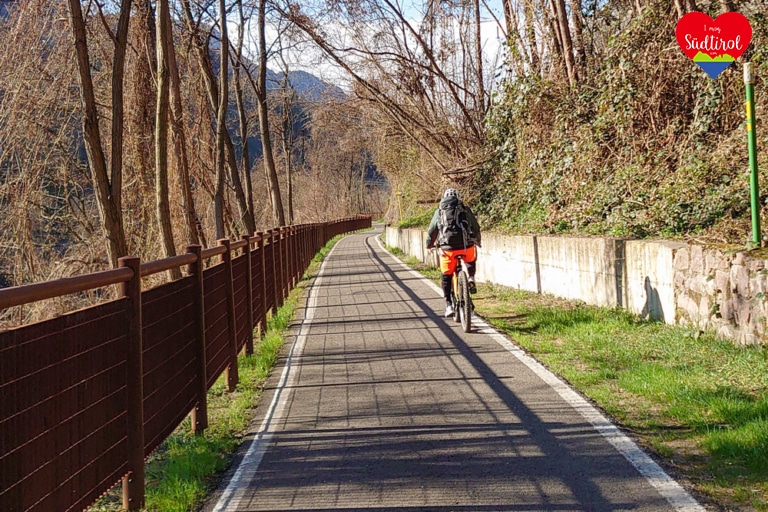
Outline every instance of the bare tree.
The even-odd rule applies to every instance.
[[[196,211],[190,182],[189,161],[187,149],[187,140],[183,110],[180,73],[176,56],[175,45],[171,44],[168,49],[168,63],[171,87],[171,111],[172,117],[171,124],[175,151],[178,169],[177,177],[182,200],[182,212],[184,220],[187,244],[201,244],[202,230]],[[167,30],[171,41],[173,41],[171,18],[167,16]]]
[[[518,17],[513,0],[504,0],[503,5],[507,51],[507,66],[514,70],[518,76],[524,76],[526,72],[526,67],[531,65],[531,59],[525,50],[525,46],[520,33],[518,25]]]
[[[574,55],[574,51],[565,3],[565,0],[552,0],[552,4],[556,18],[561,47],[568,79],[571,86],[575,85],[578,79],[577,69]]]
[[[14,7],[0,26],[0,83],[2,87],[2,100],[0,104],[0,187],[0,278],[1,286],[17,285],[46,279],[58,274],[55,267],[65,265],[70,256],[69,251],[60,250],[63,241],[91,236],[85,229],[93,229],[101,239],[101,231],[90,219],[96,212],[84,207],[85,213],[81,214],[79,208],[91,179],[76,161],[68,144],[79,123],[79,94],[76,83],[76,67],[72,65],[71,45],[61,44],[52,47],[45,56],[29,51],[44,41],[51,41],[59,28],[51,21],[66,15],[66,5],[50,6],[40,0],[31,0]],[[95,256],[89,259],[82,258],[82,267],[91,268],[96,260]],[[16,313],[15,317],[22,318],[25,313]]]
[[[219,80],[216,134],[216,180],[215,203],[216,237],[220,239],[225,237],[224,212],[224,191],[225,180],[224,176],[226,152],[225,136],[227,132],[226,121],[229,93],[228,80],[228,55],[229,47],[227,23],[227,13],[225,0],[218,0],[218,8],[220,36],[219,63]]]
[[[154,195],[154,137],[156,97],[155,71],[157,67],[156,60],[156,24],[153,5],[150,0],[133,0],[133,16],[130,34],[131,40],[126,67],[126,131],[124,163],[125,185],[124,195],[129,204],[131,215],[126,217],[126,236],[141,248],[152,245],[156,231],[152,228],[157,227],[155,202],[148,199]],[[155,251],[138,253],[144,256],[156,257]]]
[[[537,42],[535,23],[538,17],[535,12],[532,0],[523,0],[522,5],[523,21],[521,22],[518,12],[520,5],[513,0],[504,0],[503,5],[507,44],[509,52],[507,65],[515,69],[516,76],[524,76],[529,73],[535,75],[541,74],[541,58]]]
[[[155,130],[155,170],[156,202],[157,218],[165,257],[171,257],[176,255],[171,219],[169,199],[168,170],[168,135],[170,84],[168,56],[173,44],[170,28],[170,18],[168,0],[157,0],[156,27],[157,84]],[[171,279],[179,279],[181,275],[180,269],[176,268],[168,272]]]
[[[565,67],[562,44],[561,43],[560,26],[557,20],[556,13],[553,2],[555,0],[540,0],[540,11],[543,15],[545,22],[547,35],[544,39],[551,55],[549,59],[549,71],[554,75],[560,75],[567,79],[567,72]]]
[[[423,22],[419,27],[409,21],[413,16],[406,13],[400,4],[389,0],[361,0],[355,3],[355,9],[340,10],[324,0],[298,3],[287,0],[277,3],[281,14],[291,21],[338,66],[348,73],[355,84],[355,94],[376,106],[393,128],[406,137],[432,160],[431,165],[448,172],[455,165],[483,159],[484,121],[490,91],[485,87],[487,78],[482,75],[482,59],[477,47],[477,2],[427,3]],[[345,27],[344,38],[338,37],[326,27],[340,25]],[[454,29],[453,20],[460,20],[461,27]]]
[[[317,105],[313,110],[311,121],[311,138],[307,156],[316,182],[313,187],[317,194],[312,200],[326,218],[356,214],[365,209],[366,195],[366,173],[372,161],[370,151],[372,131],[364,116],[364,110],[359,102],[348,101],[342,102],[329,101],[322,105]]]
[[[570,0],[570,4],[571,16],[573,24],[573,41],[575,56],[575,61],[574,63],[576,76],[582,77],[586,69],[586,50],[584,42],[583,33],[582,6],[582,0]]]
[[[476,76],[477,95],[476,106],[480,115],[484,115],[486,111],[485,101],[486,103],[485,80],[483,69],[483,48],[481,34],[481,19],[480,0],[474,0],[473,6],[473,13],[475,22],[474,33],[475,40],[474,45],[475,60],[474,69]]]
[[[234,82],[241,141],[241,168],[245,182],[245,186],[247,202],[247,217],[251,219],[251,223],[255,232],[255,223],[253,220],[253,207],[254,207],[251,175],[250,168],[250,152],[248,143],[249,135],[249,122],[244,99],[244,94],[241,73],[241,69],[243,66],[243,53],[246,18],[242,0],[237,0],[237,5],[239,17],[238,32],[238,37],[235,52],[233,84]]]
[[[215,119],[217,128],[217,134],[223,146],[223,154],[221,160],[225,166],[221,171],[222,185],[221,210],[216,206],[216,211],[222,211],[226,209],[224,194],[225,169],[229,168],[229,175],[231,179],[239,209],[240,215],[235,229],[243,228],[249,232],[255,231],[255,224],[249,210],[246,197],[239,174],[235,150],[226,123],[226,111],[220,112],[222,104],[228,106],[229,99],[228,78],[229,69],[228,60],[219,70],[218,85],[213,69],[213,65],[210,58],[210,47],[211,33],[203,34],[201,27],[201,21],[195,19],[189,0],[180,0],[183,10],[187,28],[192,38],[202,76],[205,84],[211,113]],[[219,52],[225,51],[229,56],[229,38],[222,32],[219,43],[221,47]],[[224,1],[220,0],[218,4],[219,18],[223,9],[226,18],[226,6]],[[227,91],[222,91],[222,81],[227,85]],[[224,92],[226,92],[226,102],[222,101]],[[223,214],[221,220],[223,226]]]
[[[288,216],[288,224],[293,225],[295,220],[294,207],[293,153],[294,151],[294,134],[296,117],[294,114],[294,106],[296,102],[296,93],[290,81],[287,67],[285,67],[284,74],[284,79],[282,83],[281,127],[280,134],[280,140],[285,169],[287,190]]]
[[[91,64],[86,35],[86,23],[79,0],[68,0],[71,24],[77,58],[84,111],[83,125],[86,149],[97,194],[100,215],[108,242],[108,254],[112,265],[116,267],[118,258],[129,254],[125,235],[121,208],[122,182],[123,85],[124,67],[131,6],[131,0],[126,0],[121,3],[120,8],[117,33],[113,35],[114,47],[112,82],[112,141],[111,166],[108,164],[103,145],[99,121],[99,116],[91,73]]]
[[[259,65],[256,91],[258,103],[259,127],[263,151],[263,156],[265,171],[274,218],[278,226],[285,226],[285,216],[272,146],[269,125],[269,109],[267,103],[266,76],[267,72],[267,54],[265,30],[266,24],[266,0],[258,0],[257,28],[259,45]]]
[[[539,75],[541,71],[541,60],[538,49],[536,36],[534,11],[532,3],[532,0],[524,0],[525,33],[528,49],[530,53],[531,73],[535,75]]]

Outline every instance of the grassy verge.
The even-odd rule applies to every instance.
[[[296,307],[312,277],[317,274],[320,264],[339,237],[329,242],[315,257],[296,288],[291,292],[284,305],[270,317],[264,334],[255,346],[253,356],[241,355],[238,360],[240,381],[235,392],[228,393],[224,374],[208,392],[209,427],[203,435],[196,436],[191,433],[190,419],[186,419],[149,459],[146,465],[146,510],[153,512],[184,512],[195,510],[202,502],[216,483],[220,474],[227,468],[230,458],[240,443],[253,416],[253,411],[259,401],[263,386],[277,360],[284,342],[284,336],[292,321]],[[121,510],[121,489],[119,485],[93,506],[89,512],[111,512]]]
[[[729,510],[751,510],[768,511],[768,349],[756,347],[737,347],[708,334],[641,320],[625,311],[593,307],[577,302],[496,286],[480,285],[475,300],[477,312],[550,369],[594,401],[655,455],[670,472],[686,476],[697,490]],[[410,258],[403,258],[406,263],[436,280],[440,273]]]

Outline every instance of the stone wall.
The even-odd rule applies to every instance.
[[[477,280],[535,292],[582,300],[589,304],[607,307],[621,307],[646,318],[715,332],[721,337],[742,344],[763,344],[767,342],[766,323],[768,316],[768,271],[766,261],[744,252],[730,252],[677,242],[628,240],[599,237],[533,236],[503,236],[489,233],[483,235],[483,246],[478,252]],[[424,230],[388,228],[385,235],[387,244],[432,266],[437,266],[436,254],[425,250],[426,236]]]
[[[677,294],[677,323],[716,331],[722,338],[733,339],[742,344],[766,344],[766,319],[768,315],[766,296],[768,289],[768,273],[765,259],[752,257],[746,252],[731,252],[691,245],[678,250],[674,259],[675,287]]]

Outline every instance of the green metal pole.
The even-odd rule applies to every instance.
[[[753,238],[753,242],[756,247],[761,247],[762,243],[761,236],[759,195],[758,178],[758,170],[755,125],[754,90],[754,78],[752,72],[752,63],[747,61],[744,65],[744,81],[746,89],[746,119],[748,142],[750,173],[750,191]]]

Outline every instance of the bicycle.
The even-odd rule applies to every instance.
[[[451,299],[454,312],[453,317],[455,322],[461,322],[462,328],[465,333],[471,332],[471,319],[474,307],[469,288],[469,273],[463,255],[456,255],[457,262],[456,269],[452,277],[452,288]]]

